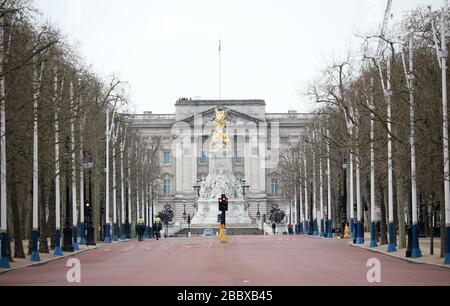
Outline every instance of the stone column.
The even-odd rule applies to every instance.
[[[182,149],[183,149],[181,141],[179,141],[177,145],[174,147],[175,151],[173,153],[173,159],[175,163],[175,179],[176,183],[174,187],[174,192],[178,194],[183,192],[183,166]]]

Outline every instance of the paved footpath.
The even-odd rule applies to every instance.
[[[370,285],[367,280],[367,261],[372,258],[378,258],[381,262],[381,285],[450,285],[450,269],[421,264],[410,263],[381,254],[375,254],[366,250],[351,247],[345,241],[316,239],[301,237],[289,237],[238,236],[230,237],[229,244],[221,244],[214,238],[175,238],[142,242],[132,241],[102,246],[98,249],[74,256],[81,261],[81,285],[167,285],[171,286],[228,285],[236,286],[293,285]],[[68,258],[43,265],[23,268],[0,275],[0,285],[70,285],[65,278],[69,269],[66,265]]]

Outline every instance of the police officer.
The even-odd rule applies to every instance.
[[[157,240],[159,240],[160,236],[160,232],[162,229],[162,223],[160,217],[156,217],[155,220],[154,226],[154,230],[156,237]]]

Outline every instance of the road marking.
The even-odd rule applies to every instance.
[[[105,249],[106,252],[111,250],[109,249]]]
[[[209,242],[208,249],[211,248],[212,244],[212,242]]]
[[[248,280],[244,280],[243,283],[246,283],[244,284],[249,283],[251,282]]]

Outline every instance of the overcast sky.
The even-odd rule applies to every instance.
[[[286,112],[290,110],[309,111],[311,107],[302,94],[309,81],[317,77],[321,68],[332,58],[344,55],[349,48],[357,46],[355,33],[377,32],[382,20],[386,4],[384,0],[179,0],[35,0],[36,7],[43,13],[43,18],[60,27],[74,45],[78,46],[80,53],[99,75],[106,77],[114,73],[130,84],[130,96],[138,112],[173,113],[176,100],[181,97],[208,99],[219,99],[219,40],[222,39],[222,99],[265,99],[268,112]],[[400,19],[406,11],[420,5],[432,4],[436,8],[443,4],[443,0],[394,0],[393,11],[396,19]]]

